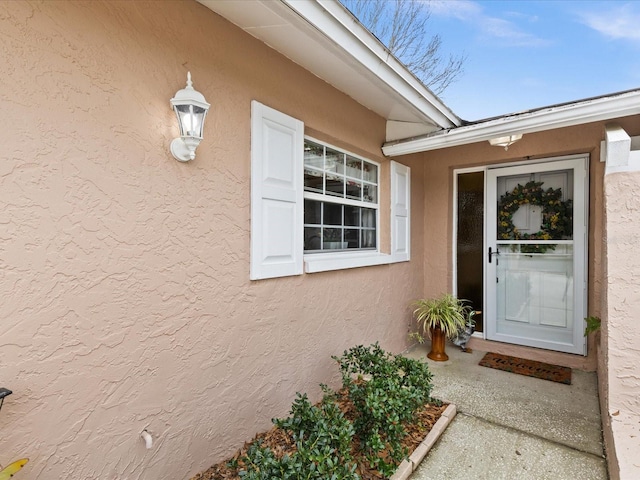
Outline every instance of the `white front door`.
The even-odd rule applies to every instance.
[[[487,171],[487,223],[486,288],[487,297],[485,321],[487,338],[497,341],[586,355],[586,340],[583,336],[587,289],[586,275],[587,191],[587,156],[582,156],[515,167],[492,168]]]

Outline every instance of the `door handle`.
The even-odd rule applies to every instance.
[[[491,263],[492,261],[492,255],[499,255],[500,253],[498,249],[497,248],[495,252],[492,252],[492,247],[489,247],[488,252],[488,263]]]

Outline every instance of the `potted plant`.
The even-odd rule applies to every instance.
[[[447,361],[448,357],[445,351],[445,340],[456,336],[460,330],[465,330],[467,318],[471,311],[471,307],[465,305],[463,301],[450,294],[445,294],[437,298],[417,300],[413,305],[415,309],[413,313],[417,323],[418,331],[410,334],[412,338],[423,344],[426,334],[431,338],[431,350],[427,356],[434,361]]]

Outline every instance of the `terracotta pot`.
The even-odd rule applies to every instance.
[[[430,328],[431,340],[431,350],[428,354],[427,357],[432,360],[437,361],[447,361],[449,357],[445,352],[445,348],[446,338],[444,332],[439,328]]]

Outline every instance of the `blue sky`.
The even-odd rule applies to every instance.
[[[431,9],[430,28],[442,36],[442,53],[467,54],[465,70],[460,80],[451,85],[440,97],[459,116],[467,120],[474,120],[626,90],[640,88],[640,1],[568,1],[552,0],[540,1],[518,0],[507,1],[491,0],[431,0]]]

